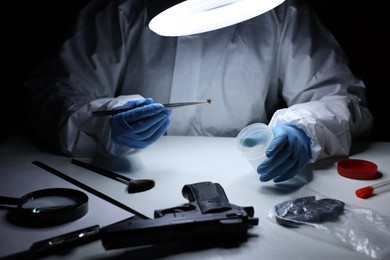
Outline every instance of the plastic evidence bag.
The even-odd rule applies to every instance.
[[[297,193],[296,197],[290,200],[282,202],[274,206],[269,212],[268,217],[273,221],[281,225],[288,227],[300,227],[295,230],[312,235],[320,235],[323,237],[324,232],[331,237],[340,241],[348,248],[376,259],[390,259],[390,224],[390,217],[382,215],[370,209],[362,208],[353,205],[349,205],[339,200],[328,198],[321,194],[305,186]],[[319,232],[320,234],[313,234],[313,228]]]

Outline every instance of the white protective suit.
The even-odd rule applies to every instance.
[[[225,28],[195,35],[179,37],[162,37],[148,29],[147,0],[94,0],[82,11],[74,32],[64,44],[58,56],[47,64],[26,83],[26,90],[31,99],[33,127],[38,134],[62,153],[72,156],[90,156],[103,153],[124,154],[131,149],[111,143],[109,117],[92,117],[91,112],[95,110],[105,110],[122,105],[132,98],[151,97],[158,103],[189,101],[212,98],[211,104],[174,109],[167,135],[236,136],[242,128],[252,123],[261,122],[274,126],[281,124],[293,124],[304,130],[311,139],[312,162],[325,157],[348,155],[352,140],[371,130],[372,117],[366,105],[364,82],[352,75],[344,54],[330,32],[322,26],[307,4],[288,0],[271,11],[241,23]]]

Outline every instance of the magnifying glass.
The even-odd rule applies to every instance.
[[[88,210],[88,196],[81,191],[73,189],[63,188],[53,188],[49,189],[44,189],[35,191],[27,194],[19,198],[0,196],[0,204],[7,205],[17,205],[17,210],[21,217],[30,223],[35,223],[43,225],[57,225],[72,221],[80,218],[86,214]]]

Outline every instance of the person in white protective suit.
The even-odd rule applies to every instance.
[[[301,171],[305,165],[327,157],[349,155],[352,140],[363,137],[369,133],[373,119],[366,103],[364,82],[351,73],[346,56],[333,36],[320,22],[307,3],[302,1],[288,0],[268,12],[242,22],[221,29],[186,36],[172,37],[161,36],[150,30],[148,23],[151,17],[148,11],[153,1],[135,0],[93,0],[81,12],[74,31],[64,43],[58,55],[43,66],[26,82],[25,89],[31,101],[31,126],[36,134],[61,153],[69,156],[124,155],[134,149],[141,149],[155,142],[164,134],[235,137],[245,126],[257,122],[266,123],[271,127],[275,137],[267,150],[267,158],[257,169],[261,181],[280,182],[291,178]],[[163,103],[208,99],[213,99],[210,105],[191,106],[174,110],[164,109]],[[116,109],[120,107],[134,107],[134,109],[113,116],[101,117],[92,117],[92,111]]]

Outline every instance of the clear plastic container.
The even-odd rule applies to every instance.
[[[258,165],[266,158],[265,153],[266,149],[271,142],[273,138],[273,134],[271,129],[265,124],[261,123],[256,123],[248,126],[242,129],[236,138],[236,142],[237,148],[242,157],[248,160],[249,163],[257,170]]]

